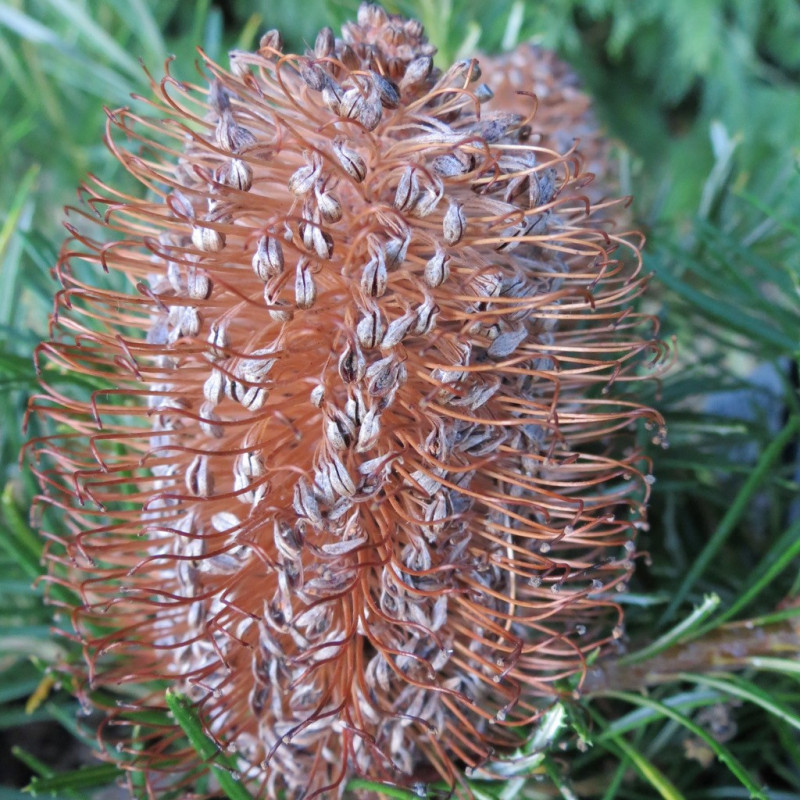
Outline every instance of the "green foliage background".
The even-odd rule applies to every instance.
[[[627,634],[629,659],[667,672],[646,696],[633,691],[599,694],[563,709],[565,723],[540,755],[528,758],[506,784],[475,784],[479,797],[650,798],[800,800],[800,663],[797,642],[800,541],[798,486],[798,347],[800,327],[800,5],[791,0],[397,0],[386,7],[422,19],[444,62],[477,49],[493,53],[530,38],[556,50],[579,70],[617,147],[623,192],[635,194],[635,213],[648,236],[647,265],[657,275],[646,304],[677,343],[677,363],[651,399],[670,422],[670,450],[654,452],[656,482],[649,530],[641,539],[650,556],[641,562],[627,602]],[[16,740],[33,721],[57,720],[72,737],[87,738],[73,699],[55,688],[29,715],[23,705],[67,645],[49,631],[53,612],[42,604],[38,542],[26,522],[35,487],[19,464],[25,403],[38,390],[30,353],[46,332],[55,284],[50,274],[60,243],[62,209],[87,171],[117,182],[126,180],[103,146],[104,106],[126,105],[130,93],[147,91],[139,59],[157,75],[168,52],[176,55],[177,76],[192,77],[195,44],[222,61],[230,47],[249,47],[266,27],[280,27],[289,46],[301,49],[324,23],[335,26],[356,11],[351,2],[119,0],[9,0],[0,3],[0,198],[0,476],[4,485],[0,534],[0,735]],[[116,779],[114,767],[102,766],[58,777],[32,753],[0,753],[0,800],[26,797],[16,785],[24,761],[39,794],[81,798]],[[713,656],[730,620],[756,620],[742,629],[736,674],[714,670]],[[694,673],[687,675],[667,645],[695,649]],[[754,655],[748,641],[774,635],[769,652]],[[203,745],[190,719],[182,719],[193,745]]]

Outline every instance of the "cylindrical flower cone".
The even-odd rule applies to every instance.
[[[644,287],[637,234],[617,231],[612,222],[624,201],[600,200],[571,141],[585,131],[541,130],[530,95],[513,108],[496,105],[474,59],[436,70],[420,25],[365,5],[338,39],[326,28],[307,55],[284,54],[277,32],[265,34],[256,53],[233,52],[229,70],[204,59],[211,87],[153,80],[152,116],[121,109],[108,114],[108,142],[115,155],[147,190],[144,200],[93,180],[81,209],[70,209],[69,238],[56,270],[61,283],[50,339],[38,348],[38,364],[83,375],[96,390],[66,394],[53,380],[31,404],[51,433],[33,443],[52,578],[75,588],[80,601],[68,611],[89,670],[74,669],[87,699],[106,688],[122,698],[104,730],[122,739],[126,765],[149,774],[155,787],[189,785],[199,756],[180,745],[180,732],[150,723],[140,710],[164,708],[164,685],[185,693],[195,702],[207,733],[238,758],[242,779],[257,798],[334,796],[352,774],[403,783],[442,779],[468,797],[464,770],[492,770],[491,762],[517,746],[571,677],[579,684],[588,656],[622,634],[622,612],[614,597],[629,578],[635,531],[644,524],[647,464],[632,445],[638,424],[663,425],[657,413],[637,403],[630,388],[663,353],[650,320],[633,309]]]

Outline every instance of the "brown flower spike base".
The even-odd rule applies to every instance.
[[[546,88],[519,93],[519,59],[563,67],[532,49],[488,69],[484,84],[475,59],[438,71],[420,25],[364,5],[339,40],[325,28],[308,55],[284,54],[278,32],[268,32],[255,53],[232,52],[230,71],[206,60],[210,89],[165,78],[153,84],[152,118],[121,109],[108,114],[108,146],[148,193],[144,201],[93,181],[82,209],[71,209],[51,340],[39,346],[39,366],[82,374],[98,388],[78,398],[46,383],[32,410],[49,420],[51,435],[32,443],[49,525],[51,575],[75,588],[81,598],[69,617],[89,668],[81,687],[87,697],[106,686],[126,699],[109,713],[115,735],[128,730],[127,760],[151,776],[153,797],[186,782],[198,756],[181,748],[181,731],[124,723],[137,708],[164,708],[163,681],[194,699],[208,733],[239,757],[243,780],[258,798],[333,796],[351,774],[404,783],[441,778],[468,797],[461,775],[520,743],[520,727],[535,725],[561,679],[583,673],[586,656],[621,634],[621,611],[613,600],[630,573],[635,530],[643,525],[646,464],[631,444],[639,420],[663,426],[657,413],[625,398],[626,386],[664,352],[649,320],[631,310],[643,289],[637,235],[616,232],[625,202],[604,200],[571,140],[579,132],[591,163],[602,165],[605,153],[582,96],[571,86]],[[492,101],[491,83],[504,87],[501,106]]]

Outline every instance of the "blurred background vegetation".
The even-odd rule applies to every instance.
[[[623,192],[635,195],[634,214],[648,237],[647,267],[656,274],[646,307],[661,319],[663,335],[677,340],[678,362],[650,398],[669,420],[669,450],[652,452],[656,473],[650,527],[640,542],[647,552],[627,597],[627,660],[618,690],[627,683],[652,684],[648,695],[607,689],[564,709],[566,721],[545,752],[523,762],[506,784],[475,784],[477,797],[650,798],[800,800],[800,662],[798,658],[800,526],[798,491],[798,352],[800,317],[800,4],[792,0],[405,0],[385,3],[387,9],[421,18],[444,63],[456,56],[509,49],[530,38],[556,51],[576,68],[596,102],[598,115],[615,141]],[[88,767],[84,746],[92,727],[66,692],[41,679],[68,646],[50,632],[52,613],[41,600],[39,544],[26,523],[35,486],[19,465],[25,404],[37,386],[30,353],[47,331],[55,284],[50,274],[62,237],[62,209],[87,171],[120,184],[126,179],[103,145],[104,106],[125,105],[131,93],[147,91],[140,60],[157,76],[168,53],[174,54],[177,77],[193,78],[196,44],[223,63],[231,47],[251,47],[265,28],[278,27],[289,47],[304,48],[323,24],[335,27],[356,12],[351,0],[182,2],[171,0],[8,0],[0,3],[0,198],[0,475],[3,485],[0,536],[0,800],[16,800],[29,782],[39,795],[63,797],[113,796],[114,767]],[[724,652],[736,663],[737,672],[714,671],[713,660]]]

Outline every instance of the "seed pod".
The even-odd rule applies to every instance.
[[[216,405],[221,401],[224,395],[224,378],[223,373],[216,369],[214,369],[204,383],[203,390],[203,396],[211,404]]]
[[[427,80],[431,73],[433,66],[433,59],[429,56],[422,56],[410,62],[405,71],[399,87],[401,91],[409,90],[417,86]]]
[[[452,200],[443,218],[443,237],[445,242],[449,245],[454,245],[459,243],[466,229],[466,220],[461,203]]]
[[[263,383],[270,371],[278,360],[271,356],[275,351],[271,348],[265,348],[251,352],[249,358],[241,362],[236,371],[236,375],[248,383],[257,384]]]
[[[493,358],[505,358],[512,354],[527,336],[528,332],[524,326],[520,326],[518,329],[499,334],[492,342],[487,351],[488,355]]]
[[[338,363],[338,368],[340,376],[345,383],[352,383],[356,381],[360,381],[364,376],[366,369],[366,362],[360,348],[356,345],[348,341]]]
[[[429,259],[425,266],[424,275],[424,279],[428,286],[435,288],[441,286],[446,280],[449,274],[449,269],[448,264],[449,258],[443,249],[437,248],[434,256]]]
[[[396,383],[397,371],[397,363],[395,355],[389,355],[370,365],[366,371],[367,389],[370,395],[374,397],[380,397],[384,395],[392,389]]]
[[[320,92],[327,84],[329,77],[322,66],[307,58],[304,58],[299,60],[299,72],[302,79],[309,88],[316,92]]]
[[[466,154],[457,151],[436,157],[433,161],[432,165],[435,172],[442,177],[454,177],[466,174],[472,170],[472,158]]]
[[[485,83],[481,83],[474,91],[475,96],[479,103],[485,103],[494,98],[494,93],[490,87]]]
[[[215,133],[217,142],[221,148],[235,154],[245,151],[256,143],[256,138],[250,131],[237,123],[231,113],[228,111],[222,114]]]
[[[199,425],[205,434],[213,438],[221,438],[224,434],[224,428],[218,424],[221,421],[219,416],[215,413],[213,405],[209,402],[205,402],[200,406],[199,413]]]
[[[197,455],[192,461],[186,471],[185,476],[185,483],[188,491],[193,495],[197,497],[210,497],[214,491],[214,482],[213,475],[209,472],[208,456],[202,455]]]
[[[356,334],[359,342],[366,351],[377,347],[383,337],[384,329],[379,308],[375,307],[366,312],[357,325],[356,330]]]
[[[177,218],[182,220],[193,221],[195,217],[194,207],[188,197],[183,193],[176,189],[169,194],[166,201],[170,209]]]
[[[400,343],[415,323],[417,318],[416,312],[410,310],[390,323],[381,342],[381,349],[388,349],[394,347]]]
[[[186,306],[181,309],[179,325],[177,326],[180,336],[193,337],[197,336],[201,330],[202,321],[198,309],[192,306]]]
[[[386,290],[388,275],[382,252],[378,251],[377,255],[372,258],[363,268],[361,280],[361,287],[364,294],[370,297],[377,298],[383,296]]]
[[[303,545],[301,537],[297,535],[297,531],[288,524],[284,522],[275,520],[273,527],[273,539],[276,547],[279,552],[285,558],[293,560],[297,559],[301,555]],[[283,651],[278,649],[275,655],[282,655]]]
[[[255,412],[261,409],[264,405],[269,395],[268,389],[261,387],[254,386],[246,388],[240,400],[241,405],[250,411]]]
[[[320,408],[324,400],[325,394],[325,390],[323,386],[318,384],[310,393],[310,398],[311,402],[315,407]]]
[[[360,59],[351,46],[345,42],[337,39],[337,50],[339,59],[347,70],[352,72],[352,71],[360,69],[362,65]]]
[[[530,186],[530,196],[529,200],[531,209],[549,203],[555,194],[556,182],[556,174],[553,168],[534,173],[529,176]]]
[[[364,453],[371,449],[377,441],[381,431],[380,420],[380,413],[377,407],[372,406],[366,413],[359,428],[358,436],[356,446],[356,453]]]
[[[430,296],[426,296],[424,302],[417,308],[417,320],[413,331],[414,335],[427,336],[435,326],[439,308]]]
[[[356,119],[364,102],[364,97],[360,89],[356,88],[350,88],[344,92],[340,100],[339,115],[347,119]]]
[[[275,237],[263,236],[259,240],[252,261],[252,266],[255,273],[262,281],[266,281],[281,274],[284,269],[284,258],[281,244]]]
[[[238,403],[242,402],[246,389],[246,388],[241,381],[227,379],[225,386],[226,393],[230,399]]]
[[[442,86],[451,85],[464,79],[468,82],[472,80],[474,71],[477,70],[478,78],[480,75],[480,69],[475,59],[463,59],[453,63],[439,80],[437,85]]]
[[[318,179],[321,165],[313,163],[298,168],[290,177],[288,182],[288,186],[291,192],[297,196],[301,196],[311,190]]]
[[[225,351],[230,345],[227,327],[224,323],[215,321],[211,323],[207,341],[211,348],[210,354],[216,360],[225,356]]]
[[[349,447],[353,440],[355,432],[355,428],[352,422],[347,416],[337,409],[333,409],[330,416],[325,420],[325,431],[327,439],[336,450],[343,450]]]
[[[367,409],[361,392],[357,389],[351,389],[345,405],[345,413],[353,422],[357,426],[361,424],[367,412]]]
[[[187,293],[189,297],[194,300],[204,300],[210,298],[212,291],[212,283],[207,274],[203,272],[199,271],[195,268],[191,268],[188,272],[187,277]]]
[[[310,520],[312,524],[318,525],[322,522],[322,518],[318,504],[310,487],[305,478],[300,478],[295,485],[293,497],[293,508],[297,514]]]
[[[433,213],[442,195],[429,186],[418,195],[416,201],[408,211],[409,215],[419,218],[423,218]]]
[[[326,222],[331,224],[339,221],[342,216],[342,207],[338,200],[331,191],[320,191],[317,187],[315,189],[317,204],[321,218]]]
[[[283,42],[282,37],[279,31],[275,29],[271,29],[261,36],[259,43],[260,50],[273,50],[279,53],[283,51]]]
[[[357,182],[363,182],[367,173],[367,167],[362,157],[354,150],[346,146],[343,139],[335,139],[332,146],[335,154],[339,162],[346,173]]]
[[[359,25],[366,28],[380,28],[386,23],[388,19],[386,11],[380,6],[376,4],[362,3],[359,7],[357,13],[357,20]]]
[[[401,176],[395,193],[394,204],[395,208],[401,211],[406,211],[412,208],[418,198],[419,192],[419,184],[415,169],[410,166],[406,166]]]
[[[377,94],[373,92],[365,98],[359,109],[357,114],[352,118],[359,122],[367,131],[374,131],[380,123],[382,119],[382,106]]]
[[[195,226],[192,231],[192,242],[196,248],[202,251],[211,253],[218,252],[224,248],[225,244],[225,236],[220,232],[212,228]]]
[[[342,97],[343,93],[340,87],[331,78],[329,83],[322,91],[321,98],[324,104],[333,114],[340,115]]]
[[[384,108],[394,109],[398,108],[400,104],[400,95],[397,87],[395,84],[376,72],[371,72],[370,75],[381,104]]]
[[[329,57],[334,54],[335,46],[335,38],[331,27],[323,27],[318,33],[315,41],[314,52],[316,58],[320,59]]]
[[[294,315],[294,312],[287,300],[279,299],[269,304],[268,313],[271,319],[278,323],[285,323],[291,321]]]
[[[295,301],[298,308],[305,309],[311,308],[314,304],[317,294],[316,284],[311,271],[311,264],[306,258],[300,258],[296,266],[295,287]]]
[[[356,492],[356,487],[346,468],[341,460],[335,455],[331,454],[330,459],[327,465],[327,474],[334,490],[339,496],[346,497],[352,497]]]
[[[406,236],[404,239],[392,238],[386,244],[384,248],[385,261],[387,270],[392,270],[402,265],[406,258],[408,247],[410,243],[410,237]]]
[[[312,229],[312,243],[313,249],[317,256],[322,260],[330,260],[333,255],[334,242],[332,236],[324,231],[316,224]]]
[[[216,180],[223,185],[244,191],[248,191],[251,189],[253,176],[252,170],[248,163],[240,159],[231,159],[218,169],[216,173]]]
[[[208,95],[208,102],[211,107],[217,114],[222,115],[226,114],[230,115],[230,95],[219,80],[213,80],[210,85]]]

